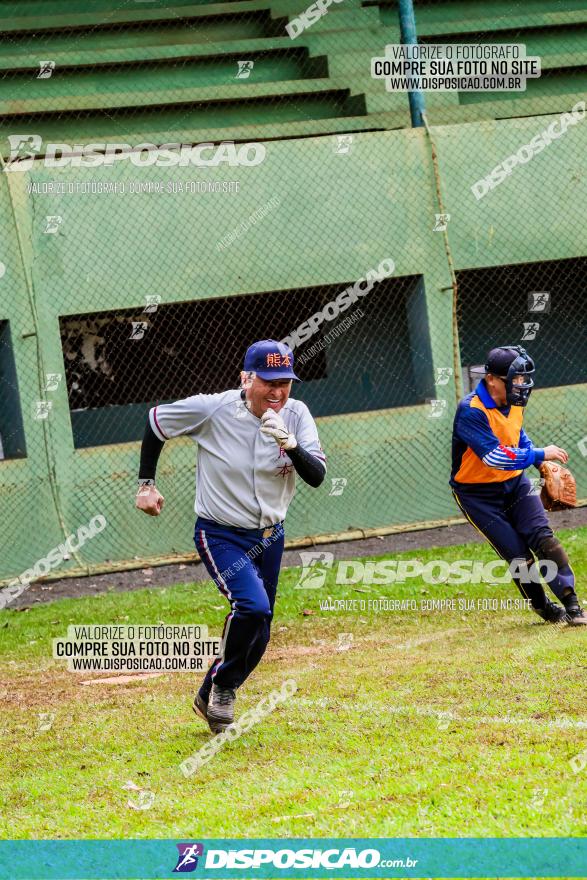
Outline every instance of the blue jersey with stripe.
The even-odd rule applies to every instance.
[[[535,448],[522,426],[523,408],[506,406],[498,407],[491,396],[483,379],[475,389],[459,403],[453,424],[451,485],[458,487],[465,485],[496,484],[520,474],[523,469],[539,464],[544,460],[544,450]]]

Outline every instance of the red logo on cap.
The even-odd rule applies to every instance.
[[[278,352],[274,353],[268,353],[266,356],[266,366],[269,367],[292,367],[290,356],[288,354],[282,355]]]

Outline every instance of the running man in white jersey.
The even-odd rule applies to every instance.
[[[166,440],[186,434],[198,443],[195,544],[208,572],[231,606],[226,619],[220,656],[213,662],[194,700],[194,710],[206,720],[214,733],[222,732],[233,720],[236,691],[260,661],[268,643],[284,542],[283,521],[294,494],[296,473],[308,484],[317,488],[324,480],[326,466],[315,423],[305,403],[290,398],[292,381],[299,381],[293,370],[294,355],[288,346],[274,340],[262,340],[248,347],[241,376],[241,388],[217,394],[202,394],[151,408],[142,446],[136,507],[153,516],[159,515],[165,501],[154,484],[158,457]]]

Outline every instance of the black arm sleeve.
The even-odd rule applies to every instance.
[[[296,471],[303,480],[311,486],[315,488],[321,485],[325,477],[326,469],[324,465],[321,461],[306,450],[298,445],[293,449],[287,450],[287,454],[292,462]]]
[[[139,479],[155,479],[156,470],[159,457],[164,444],[154,433],[148,420],[146,426],[142,442],[140,460]]]

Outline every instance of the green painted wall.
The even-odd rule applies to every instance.
[[[422,276],[408,308],[411,339],[430,362],[416,370],[419,396],[447,398],[446,416],[431,419],[428,404],[321,418],[319,426],[331,476],[348,479],[343,495],[329,496],[329,482],[315,493],[301,485],[288,520],[288,537],[437,519],[457,515],[447,488],[451,419],[456,397],[452,384],[435,389],[430,385],[433,368],[453,365],[451,281],[442,233],[432,231],[438,210],[429,138],[423,130],[407,130],[356,134],[349,154],[334,153],[332,136],[269,142],[265,162],[256,168],[175,169],[173,180],[239,179],[239,194],[52,195],[27,193],[28,182],[151,181],[171,179],[164,168],[137,169],[123,162],[110,169],[43,169],[1,175],[0,190],[6,272],[0,282],[0,320],[9,320],[27,445],[27,459],[0,461],[2,555],[0,576],[16,575],[98,512],[107,517],[109,528],[83,548],[83,560],[89,564],[190,552],[195,452],[190,441],[172,441],[162,454],[159,483],[168,503],[163,516],[153,521],[133,510],[139,443],[74,450],[65,383],[55,392],[40,391],[45,372],[64,373],[58,316],[141,306],[146,295],[160,294],[163,303],[282,290],[285,306],[289,290],[322,284],[347,284],[386,257],[394,258],[397,276]],[[585,225],[587,124],[578,124],[477,203],[469,187],[550,123],[552,116],[433,128],[445,209],[450,215],[448,235],[456,270],[587,256]],[[568,446],[582,497],[587,497],[587,460],[576,449],[587,414],[585,384],[536,391],[528,415],[528,425],[538,444],[554,441]],[[280,206],[219,254],[216,241],[276,195]],[[373,339],[364,340],[365,356],[391,357],[395,339],[381,337],[373,350]],[[46,420],[33,418],[33,401],[45,397],[54,403]],[[58,234],[44,233],[47,215],[63,216]],[[231,340],[210,339],[210,357],[218,357]],[[585,333],[585,307],[577,316],[577,333]]]
[[[445,473],[455,392],[453,385],[434,387],[435,368],[448,367],[459,344],[466,362],[482,360],[486,344],[519,334],[528,287],[553,290],[553,316],[545,319],[532,350],[540,359],[544,390],[535,392],[527,419],[539,443],[554,440],[569,446],[583,496],[587,496],[585,459],[577,452],[584,412],[586,320],[580,258],[585,256],[584,130],[578,125],[477,203],[469,186],[586,95],[587,11],[582,1],[529,0],[521,7],[502,0],[415,2],[421,41],[520,41],[541,58],[544,75],[521,94],[429,94],[427,112],[436,145],[444,209],[451,214],[447,240],[457,270],[544,261],[536,271],[460,277],[458,308],[460,338],[453,338],[451,282],[443,233],[432,233],[437,204],[430,145],[423,131],[410,131],[406,96],[389,94],[369,73],[370,57],[399,38],[396,0],[346,0],[291,43],[284,24],[306,8],[306,0],[242,0],[236,3],[155,0],[146,8],[121,7],[111,0],[4,3],[0,23],[9,36],[0,46],[2,133],[34,132],[47,141],[181,141],[269,139],[266,163],[254,169],[187,169],[172,172],[174,181],[238,180],[241,192],[231,195],[46,195],[26,193],[27,183],[142,182],[171,179],[171,173],[121,164],[112,169],[48,171],[2,175],[0,193],[3,228],[0,280],[0,433],[7,456],[28,455],[0,462],[0,493],[4,500],[0,577],[18,573],[97,512],[106,514],[110,528],[69,565],[165,555],[190,550],[194,449],[179,441],[164,451],[160,474],[168,503],[164,517],[155,523],[133,512],[137,442],[77,449],[94,433],[132,441],[144,416],[145,403],[74,413],[72,427],[64,382],[57,391],[43,391],[46,373],[64,373],[59,316],[140,307],[149,293],[161,296],[162,304],[279,291],[293,326],[308,316],[293,305],[298,290],[327,284],[344,286],[390,255],[408,288],[399,297],[393,286],[365,300],[366,317],[324,353],[327,378],[305,384],[298,392],[319,414],[331,474],[349,481],[341,497],[301,489],[289,521],[289,536],[434,519],[452,514]],[[220,253],[217,241],[275,196],[280,207]],[[205,342],[214,358],[234,349],[228,325]],[[336,154],[334,132],[355,132],[350,154]],[[41,57],[55,60],[55,76],[38,80],[33,74]],[[426,399],[446,397],[448,407],[442,419],[431,419]],[[238,57],[256,61],[250,79],[234,78]],[[149,336],[132,354],[136,374],[148,355]],[[59,214],[64,222],[57,235],[45,233],[46,216]],[[36,401],[45,398],[53,407],[45,420],[34,417]],[[573,268],[553,261],[575,258]],[[1,139],[0,152],[8,156],[7,139]]]

